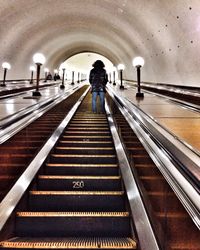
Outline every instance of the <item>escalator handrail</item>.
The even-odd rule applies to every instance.
[[[145,206],[141,197],[140,191],[139,191],[127,157],[120,139],[119,135],[109,108],[106,101],[106,110],[109,124],[117,156],[119,164],[127,194],[131,210],[132,216],[134,220],[134,225],[135,225],[141,248],[141,249],[146,250],[152,249],[156,250],[160,249],[149,219]]]
[[[161,130],[154,131],[158,128],[158,124],[151,122],[149,117],[147,116],[136,107],[132,105],[122,98],[115,95],[114,91],[109,87],[108,92],[118,106],[121,106],[121,110],[125,118],[131,127],[138,136],[141,142],[146,149],[164,177],[174,191],[177,196],[184,206],[194,222],[200,230],[200,198],[199,191],[191,183],[177,168],[173,163],[173,159],[169,157],[160,145],[156,144],[151,138],[147,132],[143,129],[143,124],[145,124],[145,127],[150,129],[155,138],[158,137],[160,141],[164,140],[164,141],[168,140],[166,131]],[[177,148],[175,150],[175,146],[178,147],[179,141],[174,145],[173,152],[174,157],[177,157],[177,152],[182,153],[187,160],[186,164],[190,163],[190,164],[194,163],[190,158],[190,154],[186,154],[189,150],[181,152],[182,148],[181,145]],[[191,150],[191,155],[195,154]],[[200,157],[195,155],[195,159]],[[154,130],[151,128],[155,125]],[[161,139],[162,136],[165,139]],[[173,143],[173,140],[169,142]]]
[[[89,86],[76,103],[71,109],[63,120],[44,145],[34,158],[26,169],[22,174],[8,193],[4,198],[0,204],[0,231],[1,231],[7,221],[20,200],[25,193],[31,183],[47,157],[54,146],[63,132],[65,128],[80,105],[82,101],[88,92],[90,88]]]
[[[167,149],[170,153],[171,151],[173,155],[183,166],[188,166],[188,172],[190,171],[194,176],[199,177],[198,175],[200,171],[200,156],[195,150],[184,143],[177,137],[168,131],[155,121],[153,117],[151,117],[147,114],[144,112],[138,107],[128,100],[119,96],[115,94],[114,90],[109,87],[109,91],[113,94],[115,99],[118,99],[122,106],[126,108],[131,115],[139,122],[148,129],[148,131],[162,142],[163,147]]]

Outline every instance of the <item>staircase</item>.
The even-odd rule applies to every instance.
[[[43,173],[38,176],[36,188],[29,192],[28,211],[17,212],[16,217],[16,222],[15,237],[0,243],[0,249],[110,249],[136,249],[136,243],[133,231],[125,193],[119,170],[115,151],[107,120],[106,115],[83,112],[84,106],[75,115],[46,162]]]

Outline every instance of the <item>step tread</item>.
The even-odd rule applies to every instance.
[[[187,212],[183,211],[184,212],[174,212],[168,211],[170,212],[165,213],[167,212],[156,212],[156,215],[161,218],[167,218],[165,217],[172,218],[189,218]]]
[[[72,143],[79,144],[77,143],[88,144],[110,144],[113,142],[111,141],[89,141],[85,140],[77,141],[79,140],[75,141],[66,140],[62,140],[58,142],[61,143]]]
[[[129,212],[17,212],[17,217],[129,217]]]
[[[103,179],[116,179],[114,180],[118,179],[118,180],[122,178],[119,176],[70,176],[54,175],[41,175],[37,177],[40,179],[93,179],[91,180],[96,179],[98,180]]]
[[[77,136],[71,135],[73,136],[69,135],[64,135],[63,138],[88,138],[86,139],[93,138],[109,138],[110,140],[111,136],[112,135],[106,135],[108,136],[103,135],[97,136],[98,135],[94,136],[90,135],[92,136],[88,135],[78,135],[80,136],[76,135]]]
[[[90,158],[88,157],[93,158],[114,158],[117,156],[114,154],[106,154],[102,155],[100,154],[92,155],[94,154],[90,155],[76,154],[61,154],[55,153],[57,154],[51,154],[51,156],[55,157],[64,158],[62,157],[67,158],[75,157],[78,158]]]
[[[113,168],[118,168],[118,165],[116,164],[82,164],[76,163],[78,164],[71,163],[73,164],[67,163],[47,163],[46,166],[49,167],[76,167],[91,168],[89,167],[94,168],[107,168],[111,167],[111,168],[115,167]]]
[[[104,167],[114,167],[118,168],[118,165],[116,164],[78,164],[62,163],[50,163],[46,164],[46,166],[51,167],[84,167],[82,168],[87,167],[97,167],[95,168]]]
[[[109,129],[108,131],[82,131],[82,128],[80,131],[76,130],[77,131],[65,131],[65,134],[98,134],[96,133],[101,134],[110,134],[110,133]]]
[[[74,237],[64,238],[66,237],[60,238],[44,238],[41,242],[41,238],[29,238],[18,237],[11,239],[8,241],[4,241],[0,242],[0,247],[9,248],[15,248],[46,249],[81,249],[86,249],[90,248],[95,249],[103,249],[103,248],[107,249],[111,248],[112,249],[136,249],[136,241],[130,238],[126,238],[118,237],[120,238],[100,237]]]
[[[124,195],[124,191],[30,191],[30,194],[33,195]]]
[[[59,146],[55,148],[57,149],[72,150],[114,150],[114,147],[106,147],[108,148],[102,147],[97,147],[99,148],[95,147],[86,147],[88,148],[84,147],[67,147]]]
[[[89,128],[83,128],[85,127],[81,128],[81,130],[87,130],[85,131],[92,130],[101,130],[105,131],[106,129],[101,127],[95,128],[93,127]],[[71,131],[77,131],[77,128],[75,127],[68,127],[66,130],[66,132]],[[107,131],[110,131],[108,128]]]

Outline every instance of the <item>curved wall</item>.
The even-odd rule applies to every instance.
[[[124,76],[128,79],[135,79],[136,73],[132,66],[132,58],[139,55],[144,57],[146,63],[142,71],[142,80],[145,81],[176,84],[198,86],[200,81],[200,0],[185,1],[181,0],[150,0],[43,0],[0,0],[0,64],[4,61],[11,62],[12,68],[8,73],[8,78],[13,79],[29,78],[29,67],[32,63],[32,57],[35,52],[41,52],[45,54],[47,61],[45,66],[51,69],[55,68],[64,60],[77,53],[88,51],[98,53],[106,57],[116,65],[123,62],[126,66]],[[4,70],[0,69],[0,77],[2,78]]]

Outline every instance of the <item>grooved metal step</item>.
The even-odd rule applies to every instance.
[[[105,140],[109,141],[107,140],[111,141],[111,137],[110,135],[108,136],[100,136],[94,135],[96,136],[88,135],[78,135],[80,136],[76,135],[77,136],[73,135],[75,136],[68,135],[64,135],[63,134],[62,139],[66,140],[69,139],[73,139],[73,141],[77,140],[80,141],[78,140],[87,141],[107,141]]]
[[[63,140],[59,141],[59,143],[60,146],[64,146],[68,147],[70,146],[74,147],[72,146],[80,147],[84,146],[85,147],[112,147],[113,145],[112,141],[96,141],[92,140],[94,141],[83,140],[77,141],[79,140],[74,141],[68,140]]]
[[[121,190],[121,177],[119,176],[77,176],[79,175],[74,176],[70,176],[70,175],[66,176],[62,175],[63,176],[48,175],[38,176],[38,189],[41,190],[77,190],[79,189],[83,191],[90,191],[94,190],[99,191],[108,191]]]
[[[22,237],[89,237],[92,235],[95,237],[130,237],[130,220],[128,212],[18,212],[16,219],[16,228],[17,236]]]
[[[89,154],[88,155],[82,154],[51,154],[51,158],[52,162],[57,163],[89,163],[93,164],[104,163],[116,163],[116,161],[117,159],[115,154],[111,155],[109,154],[107,155],[103,154],[105,155],[95,154],[97,155]]]
[[[86,147],[88,148],[82,147],[61,147],[59,146],[55,148],[55,154],[83,154],[88,155],[95,154],[93,155],[99,154],[103,155],[114,154],[115,152],[114,148],[112,147],[106,147],[108,148],[100,147]]]
[[[61,163],[47,163],[46,166],[45,173],[55,175],[55,173],[61,175],[88,175],[92,176],[101,175],[107,176],[112,175],[117,175],[119,174],[118,165],[116,164],[90,164],[92,163],[87,164],[83,164]]]
[[[119,238],[121,237],[116,238],[112,238],[104,237],[106,238],[94,237],[76,237],[64,238],[63,236],[62,240],[57,238],[46,238],[41,241],[41,238],[21,238],[17,237],[8,241],[1,242],[0,247],[6,248],[9,249],[13,248],[14,249],[48,249],[80,249],[136,249],[136,243],[133,239],[129,238]]]
[[[31,191],[29,198],[29,204],[31,211],[61,211],[66,212],[64,211],[89,212],[121,212],[125,211],[124,192],[120,191],[116,192],[112,191],[79,191],[79,189],[76,191]],[[79,182],[74,184],[77,186],[83,183]]]

